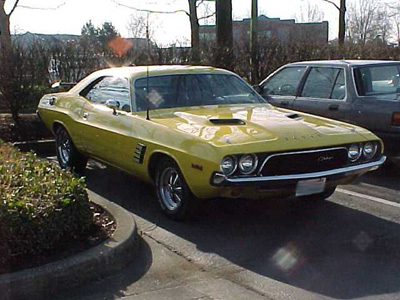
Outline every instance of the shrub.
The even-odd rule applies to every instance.
[[[91,228],[93,220],[84,181],[73,176],[70,172],[58,169],[56,165],[45,160],[38,159],[34,153],[23,154],[11,146],[0,141],[0,268],[14,263],[20,258],[33,256],[55,248],[59,245],[80,236]]]

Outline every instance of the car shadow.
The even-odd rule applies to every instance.
[[[175,222],[168,219],[161,214],[152,186],[141,183],[130,176],[117,170],[92,166],[87,172],[87,181],[89,189],[106,198],[117,203],[133,213],[182,238],[196,245],[197,249],[205,253],[213,253],[245,269],[308,291],[335,298],[346,299],[400,292],[400,225],[381,218],[327,201],[320,202],[316,205],[289,201],[272,200],[268,201],[254,201],[239,199],[221,199],[206,201],[202,209],[196,217],[184,223]]]

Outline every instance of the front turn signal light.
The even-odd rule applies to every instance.
[[[400,112],[397,112],[393,113],[392,120],[392,124],[390,125],[395,126],[400,126]]]

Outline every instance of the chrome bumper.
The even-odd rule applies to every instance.
[[[345,177],[358,174],[360,175],[364,173],[378,169],[386,160],[386,156],[382,156],[378,161],[375,161],[358,165],[350,166],[342,168],[325,171],[310,173],[287,175],[265,176],[244,177],[236,178],[229,178],[222,174],[218,173],[214,174],[211,180],[211,184],[215,186],[223,186],[264,183],[292,181],[308,179],[313,179],[317,178],[334,176],[339,175]]]

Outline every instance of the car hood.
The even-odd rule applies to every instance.
[[[359,127],[345,123],[294,111],[273,107],[269,105],[238,105],[236,106],[212,106],[162,110],[152,115],[152,121],[168,127],[183,134],[207,141],[217,147],[227,147],[252,146],[251,152],[270,150],[298,149],[340,145],[355,142],[361,142],[372,137],[378,139],[368,131]]]

